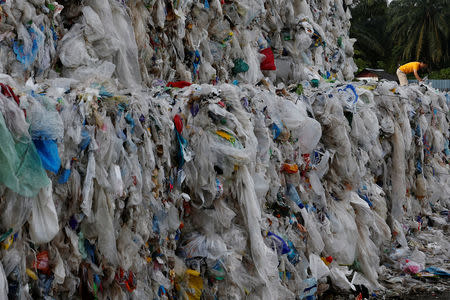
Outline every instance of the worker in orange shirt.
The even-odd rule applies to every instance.
[[[418,74],[418,70],[423,69],[427,67],[427,64],[426,64],[422,62],[411,62],[401,66],[398,68],[396,73],[398,77],[400,84],[400,86],[404,86],[408,84],[408,82],[406,74],[414,73],[414,75],[418,81],[419,82],[423,81],[422,80],[419,76]]]

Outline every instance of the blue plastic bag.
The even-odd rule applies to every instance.
[[[23,64],[27,68],[36,60],[39,49],[43,44],[45,37],[41,31],[37,30],[37,28],[29,27],[28,30],[30,37],[32,41],[32,46],[29,51],[25,51],[24,45],[19,45],[18,41],[14,41],[13,46],[13,50],[16,55],[17,60]]]
[[[61,161],[58,152],[58,148],[55,140],[33,140],[34,144],[41,159],[42,164],[45,169],[54,173],[57,174],[61,165]]]
[[[285,254],[289,253],[291,249],[289,247],[285,241],[282,238],[275,234],[269,231],[267,236],[270,237],[272,237],[272,239],[275,243],[276,244],[277,252],[282,255]]]
[[[288,183],[287,186],[287,191],[286,193],[288,198],[297,204],[301,209],[305,207],[300,198],[295,188],[292,184]]]

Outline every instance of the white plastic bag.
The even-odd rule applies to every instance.
[[[309,265],[312,275],[318,280],[330,274],[330,270],[318,255],[312,253],[312,254],[309,255]]]
[[[0,261],[0,299],[8,299],[8,282],[5,273],[3,269],[2,263]]]
[[[96,163],[94,155],[94,153],[90,151],[89,155],[87,169],[84,184],[83,182],[82,195],[83,202],[82,200],[81,208],[84,214],[88,217],[90,217],[92,213],[91,209],[92,207],[93,187],[94,185],[93,180],[95,177],[95,169]]]
[[[88,53],[86,47],[82,31],[82,24],[75,24],[67,34],[65,35],[61,41],[61,45],[59,53],[59,57],[63,65],[70,68],[75,68],[82,65],[87,65],[93,62],[93,60]]]
[[[332,267],[330,271],[331,275],[331,279],[334,285],[341,289],[346,290],[356,290],[354,285],[351,283],[349,281],[345,275],[346,275],[340,268],[336,267]]]
[[[103,38],[105,34],[105,31],[102,23],[99,17],[91,7],[87,6],[85,6],[82,10],[84,18],[86,25],[84,28],[84,32],[88,41],[92,43],[93,42]]]
[[[40,244],[49,242],[55,237],[59,230],[58,218],[53,200],[52,186],[51,184],[46,187],[42,188],[38,195],[36,200],[33,202],[32,215],[29,221],[29,228],[30,236],[33,242],[37,244]]]
[[[99,188],[99,190],[96,194],[96,200],[95,225],[98,235],[98,249],[104,256],[109,263],[115,266],[119,263],[117,251],[116,246],[116,240],[112,217],[107,203],[106,195],[103,188]]]

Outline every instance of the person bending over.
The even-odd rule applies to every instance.
[[[426,64],[422,62],[411,62],[401,66],[398,68],[396,73],[398,77],[400,84],[400,86],[404,86],[408,84],[407,76],[406,74],[414,73],[415,78],[420,82],[423,80],[418,76],[418,71],[427,67],[427,64]]]

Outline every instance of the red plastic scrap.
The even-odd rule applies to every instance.
[[[6,96],[7,97],[13,97],[13,98],[18,105],[20,105],[20,101],[18,96],[13,92],[12,88],[8,85],[6,85],[2,83],[0,83],[1,90],[2,94]]]
[[[178,81],[176,82],[168,82],[166,86],[166,87],[170,87],[183,88],[191,85],[192,83],[185,81]]]
[[[261,62],[260,67],[261,70],[276,70],[275,60],[274,59],[274,55],[271,48],[270,47],[260,51],[261,54],[265,55],[265,59]]]
[[[20,101],[19,97],[15,94],[12,88],[8,85],[6,85],[2,83],[0,83],[0,89],[2,94],[7,97],[11,97],[14,99],[18,106],[20,106]],[[26,118],[26,111],[24,108],[23,111]]]
[[[34,268],[44,273],[48,274],[49,272],[49,262],[48,251],[42,251],[36,255],[36,259],[33,263],[33,268]]]
[[[124,286],[130,293],[134,291],[136,288],[135,280],[134,279],[134,275],[132,271],[128,271],[128,272],[125,271],[121,268],[119,268],[119,269],[115,276],[115,280],[120,284],[118,285]]]
[[[177,113],[174,117],[173,121],[175,125],[175,127],[177,131],[177,132],[181,134],[181,133],[183,129],[183,125],[181,117],[180,117]]]

